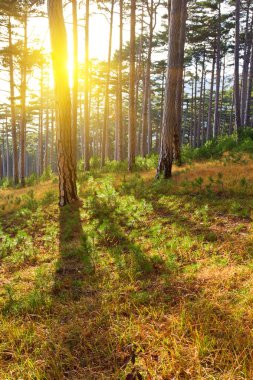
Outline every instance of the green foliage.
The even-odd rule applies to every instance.
[[[55,191],[50,190],[46,192],[45,193],[41,201],[42,206],[47,206],[55,202],[56,202],[57,198],[57,195]]]
[[[32,238],[23,230],[18,230],[14,236],[4,232],[1,228],[0,233],[1,251],[0,256],[1,258],[13,263],[22,263],[34,257],[35,253]]]
[[[204,145],[199,148],[192,148],[188,145],[184,145],[182,149],[182,158],[183,162],[187,162],[195,160],[201,160],[218,159],[222,157],[225,152],[229,152],[229,156],[224,159],[234,162],[241,162],[241,155],[238,153],[246,153],[253,154],[253,134],[251,129],[245,129],[239,133],[239,136],[235,133],[230,136],[221,136],[216,139],[211,140],[207,141]]]
[[[33,190],[29,190],[23,197],[23,207],[31,211],[36,211],[39,205],[38,201],[36,200],[34,196],[34,192]]]
[[[110,161],[108,160],[105,165],[102,169],[102,172],[106,172],[117,173],[127,171],[128,167],[127,161],[118,161],[114,160]]]
[[[47,181],[51,179],[53,175],[53,174],[52,170],[50,166],[48,166],[44,171],[40,178],[41,181]]]
[[[34,173],[32,174],[27,178],[26,179],[26,185],[28,186],[32,186],[39,182],[38,176]]]
[[[158,155],[157,154],[153,154],[144,158],[140,156],[136,157],[135,166],[135,170],[138,171],[144,171],[151,170],[157,168],[158,159]]]

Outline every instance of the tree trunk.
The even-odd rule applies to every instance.
[[[72,136],[73,154],[73,158],[75,166],[76,166],[77,156],[77,118],[78,96],[78,31],[77,8],[77,2],[76,0],[72,0],[72,10],[73,32],[73,78],[72,101]]]
[[[214,48],[213,53],[212,69],[211,74],[211,81],[210,86],[209,103],[208,112],[207,129],[207,133],[206,135],[207,141],[211,139],[213,136],[211,127],[212,123],[212,115],[213,103],[214,77],[215,70],[216,56],[216,48]]]
[[[219,133],[219,123],[220,101],[219,103],[220,95],[220,90],[221,70],[221,9],[220,0],[219,0],[218,7],[218,24],[217,45],[217,51],[216,72],[216,86],[215,101],[214,116],[213,135],[216,139]]]
[[[119,39],[119,51],[118,72],[118,105],[117,109],[118,113],[118,125],[117,142],[116,140],[117,148],[117,160],[122,161],[123,159],[122,145],[123,133],[123,110],[122,101],[123,103],[122,94],[122,60],[123,38],[123,0],[119,0],[120,12],[120,24],[119,28],[120,32]]]
[[[109,107],[109,89],[110,81],[111,61],[112,39],[113,21],[115,0],[111,0],[110,23],[109,39],[108,56],[107,70],[106,77],[105,98],[104,111],[104,121],[103,125],[102,142],[101,167],[105,165],[105,161],[108,157],[108,129]]]
[[[197,141],[197,146],[200,147],[201,140],[200,138],[201,134],[202,118],[203,97],[203,93],[205,76],[205,51],[204,54],[202,65],[201,82],[200,92],[199,107],[199,113],[198,124]]]
[[[86,0],[86,11],[85,20],[86,18],[85,27],[85,83],[84,106],[84,122],[85,126],[84,133],[84,170],[90,170],[90,132],[89,109],[89,11],[90,13],[89,6],[89,0]]]
[[[246,107],[247,96],[248,80],[249,68],[251,49],[252,30],[253,20],[253,15],[250,23],[249,23],[250,1],[248,0],[247,9],[246,21],[245,36],[245,43],[244,52],[243,65],[242,78],[241,99],[241,122],[244,127],[245,127],[245,123]]]
[[[39,162],[38,163],[38,175],[42,175],[44,166],[43,163],[44,158],[43,139],[43,125],[44,103],[44,91],[43,72],[43,65],[41,68],[40,88],[40,99],[39,118],[39,144],[38,149],[39,153],[38,158]]]
[[[186,8],[186,0],[171,0],[171,6],[170,23],[169,32],[168,55],[168,62],[166,83],[165,96],[165,101],[163,119],[161,147],[158,167],[157,170],[157,175],[163,172],[165,178],[170,178],[172,169],[173,157],[173,148],[174,134],[177,127],[177,115],[175,101],[175,95],[177,88],[177,83],[179,79],[177,74],[179,69],[181,70],[179,59],[180,41],[178,37],[183,26],[181,25],[182,19],[181,15],[182,8]]]
[[[55,135],[54,120],[54,111],[52,108],[51,113],[51,118],[50,116],[51,122],[51,137],[50,154],[50,162],[51,170],[54,171],[55,171],[54,161],[55,157],[54,152],[55,154],[55,143],[54,139]]]
[[[174,133],[174,142],[175,158],[181,165],[181,134],[182,112],[182,104],[183,92],[184,82],[183,78],[184,60],[184,54],[185,42],[186,30],[185,25],[186,27],[187,8],[183,4],[181,11],[181,18],[180,39],[180,43],[178,57],[178,64],[179,66],[177,82],[176,99],[177,124]]]
[[[251,101],[253,99],[251,99],[253,80],[253,36],[252,34],[251,49],[250,64],[249,79],[247,92],[246,107],[245,116],[245,120],[244,125],[248,127],[250,126],[250,119]]]
[[[150,9],[147,1],[147,6],[150,20],[149,23],[149,31],[148,50],[146,67],[145,80],[144,88],[143,103],[142,126],[142,156],[144,157],[148,154],[150,154],[151,136],[151,123],[149,119],[150,111],[149,113],[150,88],[150,83],[151,61],[152,50],[153,32],[153,28],[154,6],[154,0],[151,0],[151,4]]]
[[[235,62],[234,67],[235,65],[234,74],[234,93],[235,107],[235,111],[236,131],[238,131],[241,127],[241,120],[240,99],[240,90],[239,75],[240,53],[240,0],[236,0],[236,8],[235,17],[236,21],[235,38],[235,51],[234,56]]]
[[[12,41],[12,30],[11,17],[9,17],[8,28],[9,48],[10,52],[9,61],[9,65],[10,87],[10,96],[11,118],[12,139],[13,161],[13,177],[14,185],[17,185],[19,181],[18,170],[18,158],[17,139],[16,122],[15,99],[14,73],[13,55],[12,50],[13,46]]]
[[[128,169],[132,171],[135,161],[135,156],[136,134],[136,130],[135,126],[136,122],[136,116],[135,111],[136,113],[135,100],[135,34],[136,12],[136,0],[131,0],[131,10],[130,33],[130,63],[129,86],[129,117],[128,140]]]
[[[65,25],[63,15],[62,0],[48,0],[48,10],[50,33],[52,53],[55,90],[57,128],[57,150],[58,160],[59,182],[59,203],[61,207],[76,200],[77,200],[76,177],[76,170],[72,147],[71,124],[71,103],[67,65],[68,58],[67,49],[67,39]]]
[[[198,58],[196,58],[195,67],[194,90],[194,146],[196,149],[197,145],[198,125],[197,120],[197,94],[198,90],[197,86],[198,82]]]
[[[20,128],[20,175],[21,185],[25,187],[25,161],[26,147],[25,149],[26,141],[26,103],[27,81],[27,45],[28,41],[27,30],[27,9],[24,15],[24,45],[23,60],[21,64],[21,88],[20,93],[21,101],[21,105]]]
[[[44,170],[46,171],[48,168],[49,162],[48,148],[49,150],[48,144],[49,146],[49,104],[47,100],[46,117],[46,121],[45,140],[44,160]]]

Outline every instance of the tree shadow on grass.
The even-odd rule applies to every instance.
[[[55,296],[65,297],[69,299],[77,300],[81,298],[84,278],[88,274],[92,273],[93,267],[91,259],[91,252],[87,236],[85,235],[83,231],[80,213],[80,203],[76,203],[66,207],[60,208],[59,225],[59,252],[60,256],[56,266],[55,282],[54,285],[53,292]]]

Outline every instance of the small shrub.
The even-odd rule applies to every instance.
[[[55,192],[56,191],[49,190],[51,191],[47,191],[41,201],[41,203],[44,207],[45,206],[49,205],[53,203],[57,200],[57,196]]]

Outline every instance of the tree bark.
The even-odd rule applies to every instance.
[[[76,166],[77,156],[77,118],[78,96],[78,32],[77,9],[77,2],[76,0],[72,0],[72,10],[73,32],[73,78],[72,101],[72,131],[73,157],[74,163]]]
[[[23,60],[21,64],[21,87],[20,91],[21,103],[20,129],[20,175],[21,185],[25,187],[25,160],[26,150],[25,146],[26,142],[26,117],[27,119],[26,110],[26,103],[27,81],[27,46],[28,42],[27,27],[28,16],[27,15],[27,10],[25,10],[23,24],[24,22],[24,45]]]
[[[50,33],[53,65],[55,89],[57,128],[57,150],[58,160],[59,182],[59,203],[61,207],[76,200],[77,200],[76,177],[76,169],[73,154],[72,146],[71,123],[71,103],[67,65],[68,58],[67,47],[67,39],[65,25],[63,15],[62,0],[48,0],[48,10]]]
[[[217,44],[217,48],[216,75],[216,82],[215,103],[214,114],[213,135],[215,139],[218,136],[219,132],[219,121],[220,103],[219,98],[220,100],[220,91],[221,71],[221,9],[220,0],[219,0],[218,7],[218,25]]]
[[[178,36],[180,36],[182,18],[181,17],[182,7],[186,8],[186,0],[171,0],[171,6],[170,23],[169,32],[168,55],[168,62],[166,83],[165,96],[165,103],[164,108],[162,132],[161,147],[158,167],[157,170],[157,176],[163,172],[165,178],[170,178],[172,169],[173,157],[173,148],[174,134],[177,127],[178,120],[175,103],[175,95],[179,78],[177,74],[180,69],[179,55],[180,43]]]
[[[12,139],[13,161],[13,177],[14,185],[17,185],[19,181],[18,168],[18,157],[17,140],[16,121],[15,98],[14,74],[13,54],[12,51],[13,46],[12,41],[12,29],[11,18],[9,15],[8,24],[8,30],[9,48],[10,52],[9,61],[9,66],[10,88],[10,97],[11,117],[11,121]]]
[[[90,0],[86,0],[85,31],[85,83],[84,106],[84,122],[85,126],[84,133],[84,170],[90,170],[90,132],[89,109],[89,12],[90,14],[89,5]]]
[[[249,79],[247,93],[246,105],[245,118],[245,123],[244,121],[245,126],[249,127],[250,125],[250,114],[252,99],[251,97],[253,84],[253,35],[252,33],[251,50],[250,62]]]
[[[215,66],[216,60],[216,48],[214,48],[213,53],[212,67],[211,76],[210,90],[209,99],[208,113],[207,128],[207,133],[206,135],[207,141],[211,139],[213,136],[211,125],[212,125],[212,119],[213,101],[214,83]]]
[[[178,163],[181,164],[181,134],[182,112],[182,104],[183,92],[184,82],[183,78],[184,62],[184,50],[185,46],[186,28],[187,8],[183,4],[181,11],[181,16],[180,39],[180,43],[178,57],[178,63],[179,67],[178,72],[176,96],[176,104],[177,120],[177,124],[174,133],[174,142],[175,158]]]
[[[131,9],[130,32],[130,63],[129,86],[129,117],[128,140],[128,168],[130,172],[132,170],[135,162],[135,156],[136,134],[136,118],[135,95],[135,34],[136,12],[136,0],[131,0]]]
[[[123,112],[122,85],[122,60],[123,38],[123,0],[120,0],[119,3],[120,11],[119,42],[119,52],[118,73],[118,105],[117,109],[118,113],[118,124],[117,143],[116,141],[117,147],[117,160],[122,161],[123,159],[122,145],[123,133]]]
[[[234,76],[234,93],[235,109],[235,113],[236,131],[238,131],[241,127],[241,120],[240,99],[240,91],[239,74],[240,46],[240,0],[236,0],[235,19],[236,19],[235,38],[235,47],[234,58],[235,62],[234,67],[235,65]]]
[[[107,70],[106,77],[105,98],[104,109],[104,121],[103,125],[102,142],[101,167],[105,165],[105,161],[108,157],[108,129],[109,107],[109,89],[110,81],[111,61],[112,39],[113,21],[115,0],[111,0],[110,23],[109,39],[108,54]]]

